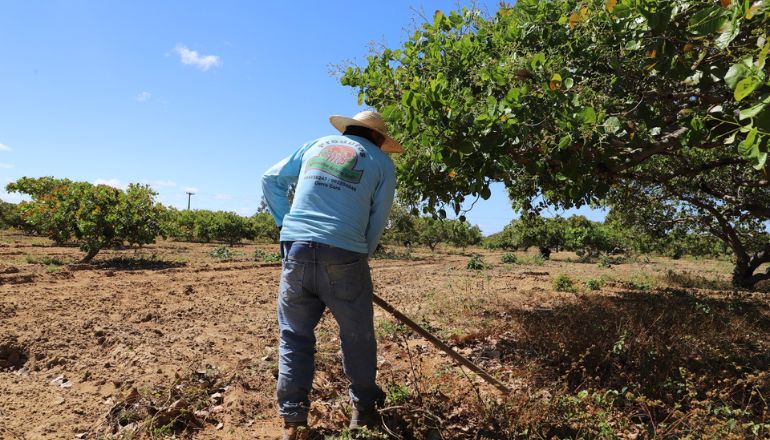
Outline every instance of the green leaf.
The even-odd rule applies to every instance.
[[[746,138],[740,143],[738,147],[738,151],[740,155],[746,158],[750,158],[753,146],[754,147],[758,131],[756,127],[752,128]]]
[[[739,118],[741,120],[743,120],[754,117],[762,111],[766,106],[770,104],[770,94],[766,94],[762,100],[753,106],[740,111]]]
[[[402,98],[402,104],[406,107],[411,107],[414,102],[415,98],[415,94],[411,91],[407,90],[403,95]]]
[[[763,47],[760,53],[757,63],[757,68],[761,71],[764,67],[766,59],[770,50],[770,42],[767,42]]]
[[[633,40],[629,41],[625,44],[624,49],[629,50],[637,50],[641,48],[641,40]]]
[[[620,128],[620,122],[618,118],[613,116],[608,118],[604,121],[604,126],[605,132],[612,134],[616,133]]]
[[[487,112],[490,116],[494,117],[497,113],[497,109],[498,103],[495,97],[491,96],[487,96]]]
[[[734,97],[737,102],[739,102],[744,98],[752,93],[760,83],[760,80],[753,76],[744,79],[737,83],[734,93]]]
[[[712,5],[698,12],[692,16],[688,24],[688,30],[695,35],[710,35],[720,30],[726,19],[724,11],[720,6]]]
[[[595,111],[593,107],[586,107],[583,111],[581,115],[583,119],[586,124],[593,124],[597,122],[597,116]]]
[[[574,82],[573,78],[566,78],[563,82],[564,87],[568,90],[572,88],[574,84]]]
[[[746,76],[750,74],[751,67],[753,63],[753,57],[750,56],[743,59],[739,62],[732,65],[726,74],[724,78],[725,82],[733,91],[736,87],[738,82],[745,78]]]
[[[536,54],[535,54],[530,62],[530,67],[534,70],[541,66],[545,63],[545,55],[542,53],[538,53]]]
[[[720,49],[726,49],[730,44],[737,36],[740,30],[740,25],[737,23],[727,22],[726,27],[728,28],[722,32],[716,41],[716,46]]]
[[[756,170],[760,170],[764,168],[767,160],[768,153],[766,152],[759,152],[759,153],[756,158],[756,162],[753,166]]]
[[[734,143],[738,132],[737,130],[735,131],[733,131],[731,135],[726,138],[725,139],[723,142],[726,146],[727,145]]]

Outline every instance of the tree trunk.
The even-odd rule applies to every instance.
[[[539,253],[542,258],[546,260],[550,259],[551,249],[547,247],[539,246]]]
[[[733,273],[732,284],[737,287],[752,289],[759,281],[770,280],[770,269],[763,273],[753,274],[763,264],[770,261],[770,253],[766,250],[757,253],[746,259],[737,259]]]
[[[91,248],[85,256],[80,262],[80,264],[87,264],[98,254],[99,250],[99,248]]]

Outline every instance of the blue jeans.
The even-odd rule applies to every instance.
[[[349,394],[353,404],[359,409],[365,410],[373,407],[385,396],[376,383],[376,342],[373,323],[372,285],[367,255],[317,243],[316,242],[281,242],[281,253],[284,258],[279,290],[278,315],[280,334],[277,394],[280,415],[288,422],[302,422],[307,420],[310,403],[308,396],[311,391],[314,373],[315,336],[314,330],[327,306],[340,327],[343,370],[350,382]]]

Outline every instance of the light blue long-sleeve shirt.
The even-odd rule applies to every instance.
[[[334,135],[321,138],[306,144],[294,153],[269,169],[262,177],[262,188],[269,209],[277,224],[282,227],[280,241],[314,241],[361,253],[373,254],[384,230],[394,197],[396,181],[394,165],[390,157],[367,139],[357,136]],[[292,205],[288,199],[289,186],[295,183],[296,187]]]

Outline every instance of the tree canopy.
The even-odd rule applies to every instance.
[[[165,209],[153,199],[156,194],[146,185],[132,184],[124,191],[105,185],[96,185],[86,182],[74,182],[67,179],[57,179],[52,177],[32,178],[25,177],[8,184],[6,188],[10,192],[17,192],[29,195],[32,201],[22,201],[18,208],[21,218],[28,228],[42,235],[47,236],[60,245],[74,238],[86,254],[81,262],[89,262],[102,249],[121,244],[125,242],[138,245],[153,243],[162,232],[161,226],[164,220]]]
[[[448,205],[458,213],[467,197],[490,197],[490,182],[504,182],[515,208],[535,211],[550,204],[566,208],[588,204],[614,204],[633,211],[640,204],[677,213],[666,220],[711,232],[730,246],[736,257],[735,284],[750,286],[770,274],[753,275],[755,269],[770,259],[770,242],[763,224],[770,216],[770,184],[766,166],[770,128],[770,86],[767,75],[770,11],[764,1],[550,0],[520,0],[514,6],[502,5],[492,18],[470,9],[436,14],[431,22],[424,23],[401,48],[383,50],[369,57],[366,66],[350,67],[341,79],[343,84],[357,88],[362,102],[381,110],[408,151],[398,161],[401,197],[429,213]]]

